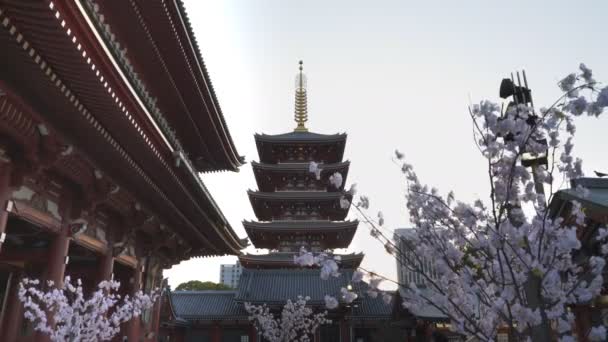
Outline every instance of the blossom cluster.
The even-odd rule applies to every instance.
[[[121,284],[116,281],[103,281],[97,285],[97,289],[89,298],[85,298],[80,278],[74,284],[68,275],[61,287],[54,286],[53,282],[47,282],[48,290],[40,290],[41,281],[34,279],[24,279],[20,284],[18,295],[25,309],[24,317],[34,324],[34,329],[49,336],[51,341],[59,342],[98,341],[105,341],[110,340],[119,333],[121,324],[141,315],[146,310],[152,307],[158,297],[157,293],[147,295],[140,291],[131,297],[126,295],[123,299],[117,292]]]
[[[379,285],[384,279],[373,273],[367,273],[360,270],[355,270],[351,278],[350,287],[341,287],[339,294],[326,294],[324,298],[327,309],[332,310],[338,308],[340,301],[346,304],[352,304],[359,296],[358,292],[354,291],[352,285],[362,284],[365,276],[369,276],[369,280],[362,288],[366,289],[365,293],[372,298],[376,298],[381,294],[385,303],[388,304],[392,301],[392,294],[379,289]],[[326,280],[331,276],[336,277],[340,276],[339,269],[340,256],[331,256],[326,253],[321,253],[315,254],[302,247],[298,256],[294,256],[294,263],[302,267],[307,267],[316,266],[320,268],[320,278]]]
[[[492,340],[501,328],[508,327],[521,337],[546,342],[557,336],[563,341],[573,341],[574,316],[569,308],[573,305],[592,303],[602,289],[608,233],[606,227],[586,235],[594,235],[591,240],[581,241],[579,232],[589,229],[582,204],[572,200],[570,210],[556,215],[550,211],[550,205],[562,178],[575,179],[582,176],[582,161],[573,156],[574,120],[581,115],[600,116],[608,104],[608,87],[600,88],[589,68],[581,63],[578,73],[569,74],[558,84],[565,93],[552,106],[537,110],[529,103],[510,103],[506,109],[487,100],[470,108],[476,143],[487,164],[490,195],[487,203],[480,199],[471,204],[457,201],[454,192],[443,195],[436,189],[423,184],[411,165],[404,161],[404,154],[396,150],[395,159],[400,163],[407,185],[406,204],[414,231],[397,243],[383,231],[384,216],[380,211],[374,220],[367,214],[369,199],[363,195],[354,206],[370,228],[370,235],[381,242],[387,252],[399,260],[400,264],[417,273],[425,280],[426,287],[423,291],[414,284],[401,284],[404,307],[414,312],[426,306],[433,306],[452,321],[452,326],[457,332],[484,340]],[[587,335],[592,340],[606,340],[606,330],[602,327],[594,327]],[[303,251],[296,263],[304,259],[322,266],[324,257],[314,256]],[[601,255],[593,255],[582,249],[583,244],[600,246]],[[378,278],[371,278],[370,282],[371,294],[376,293]],[[340,204],[347,209],[353,197],[353,193]],[[434,261],[432,271],[424,267],[426,259]],[[337,306],[332,297],[326,297],[327,306]],[[589,191],[577,187],[579,195],[585,197]]]
[[[327,312],[314,313],[312,308],[306,306],[309,297],[298,296],[297,301],[292,301],[288,299],[281,312],[278,318],[267,305],[256,306],[249,303],[245,303],[245,309],[250,315],[249,319],[255,323],[256,329],[262,332],[264,339],[270,342],[285,342],[292,341],[307,342],[311,341],[311,337],[319,327],[320,325],[332,322],[326,318]]]

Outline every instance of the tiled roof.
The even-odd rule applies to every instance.
[[[283,303],[288,299],[295,300],[299,295],[311,297],[309,303],[314,304],[323,304],[325,295],[337,295],[342,287],[346,287],[352,276],[352,270],[341,270],[341,275],[338,277],[332,277],[324,281],[319,278],[319,269],[262,269],[258,270],[248,269],[244,269],[240,279],[239,284],[235,298],[237,301],[273,304]]]
[[[415,316],[422,319],[438,321],[443,321],[449,318],[445,315],[438,309],[431,305],[426,305],[421,308],[416,310],[409,310]],[[420,291],[424,297],[431,297],[431,290],[427,288],[419,288]],[[408,296],[406,292],[402,289],[399,289],[402,298],[407,298]]]
[[[352,228],[356,228],[358,225],[358,220],[350,221],[338,221],[316,220],[275,220],[277,221],[266,222],[244,221],[242,222],[246,229],[267,230],[272,232],[279,231],[306,230],[306,231],[315,230],[325,231],[340,230]]]
[[[272,170],[284,172],[291,171],[302,171],[309,172],[309,162],[286,162],[279,164],[275,164],[261,163],[253,161],[252,160],[251,164],[254,169]],[[318,167],[327,172],[337,170],[341,170],[349,167],[351,161],[342,161],[344,162],[330,163],[325,164],[323,163],[319,163]]]
[[[338,296],[341,288],[347,285],[352,276],[352,270],[341,270],[340,277],[331,277],[327,280],[319,279],[319,269],[285,270],[251,270],[245,269],[239,283],[239,289],[235,291],[175,291],[170,294],[176,320],[184,320],[188,321],[197,320],[247,319],[248,315],[243,306],[243,302],[251,302],[259,304],[278,305],[283,305],[288,298],[295,299],[299,295],[307,295],[312,298],[307,302],[311,305],[324,307],[324,298],[326,294]],[[380,296],[373,298],[366,295],[367,284],[363,283],[353,284],[354,291],[362,295],[353,303],[352,312],[346,315],[351,318],[370,319],[390,319],[393,306],[385,304]]]
[[[387,319],[392,316],[393,304],[386,304],[380,295],[375,298],[370,297],[363,293],[360,300],[352,309],[352,313],[348,316],[352,318],[360,318]]]
[[[560,190],[557,195],[567,200],[577,200],[583,203],[603,210],[608,209],[608,179],[598,178],[579,178],[571,181],[571,188],[569,189]],[[588,190],[588,194],[584,195],[576,190],[577,184]]]
[[[205,320],[228,319],[247,319],[248,315],[241,304],[237,303],[234,299],[236,291],[213,291],[173,291],[171,294],[171,299],[175,315],[180,318],[188,320]]]
[[[299,253],[291,252],[272,252],[274,253],[262,254],[242,254],[241,256],[251,259],[274,261],[288,261],[294,264],[294,257],[300,254]],[[329,253],[328,256],[339,256],[343,262],[345,260],[356,259],[360,259],[364,257],[363,253],[337,254]],[[346,272],[352,272],[350,269]],[[281,270],[273,270],[276,271],[283,271]]]
[[[247,268],[251,270],[256,269],[271,269],[275,270],[280,269],[300,269],[302,268],[294,263],[294,257],[298,253],[288,252],[275,252],[267,254],[243,254],[239,255],[239,261]],[[346,269],[350,268],[354,268],[359,266],[364,256],[362,253],[353,253],[349,254],[332,254],[332,256],[340,256],[341,258],[340,266]]]
[[[343,133],[341,134],[335,134],[329,135],[310,132],[291,132],[287,133],[274,135],[260,134],[256,134],[255,137],[256,141],[273,142],[322,142],[341,141],[346,140],[347,135]]]

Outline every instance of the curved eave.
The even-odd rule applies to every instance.
[[[166,2],[170,6],[176,5],[177,12],[172,12],[178,15],[179,23],[178,28],[185,31],[188,38],[189,48],[186,52],[194,56],[200,71],[196,75],[204,84],[208,95],[210,95],[212,102],[213,114],[218,124],[218,131],[225,143],[224,150],[229,161],[233,171],[237,171],[240,166],[244,165],[244,158],[238,154],[236,147],[228,129],[227,125],[214,89],[206,66],[203,60],[197,40],[194,33],[186,10],[182,0]]]
[[[231,170],[236,172],[243,163],[243,159],[239,156],[226,124],[225,120],[193,33],[183,4],[179,1],[144,4],[132,1],[102,2],[96,4],[89,0],[79,0],[84,4],[93,22],[105,34],[101,35],[129,79],[152,112],[163,111],[165,115],[158,121],[167,134],[179,136],[183,150],[193,159],[196,169],[200,172]],[[127,46],[128,53],[122,50],[121,46]]]
[[[342,133],[329,135],[310,132],[287,132],[289,133],[271,135],[267,134],[256,134],[254,135],[256,142],[277,143],[283,144],[288,143],[324,143],[346,142],[347,137],[347,133]]]
[[[252,162],[252,166],[258,187],[262,191],[275,191],[277,188],[284,189],[288,182],[285,177],[295,177],[301,180],[309,179],[313,181],[317,189],[324,189],[328,191],[343,191],[347,178],[350,165],[349,160],[344,162],[325,164],[320,164],[319,167],[321,170],[320,178],[316,181],[314,174],[309,172],[309,163],[289,163],[273,164]],[[339,172],[342,176],[343,180],[340,187],[336,188],[330,183],[329,179],[335,172]]]
[[[175,231],[191,240],[195,249],[201,249],[210,254],[237,254],[241,244],[218,245],[219,239],[213,238],[217,242],[211,243],[209,237],[202,233],[197,223],[206,223],[208,213],[199,209],[207,205],[197,193],[189,191],[183,184],[193,180],[192,175],[177,177],[178,172],[163,163],[170,153],[161,136],[138,104],[140,99],[129,90],[119,71],[112,63],[111,56],[104,49],[104,42],[96,36],[85,15],[76,8],[74,3],[55,3],[57,12],[51,10],[48,4],[42,3],[23,4],[18,2],[7,5],[5,15],[11,15],[16,26],[7,34],[7,26],[0,27],[0,39],[6,48],[6,59],[11,55],[15,75],[3,74],[9,79],[13,79],[15,88],[27,98],[39,98],[34,103],[36,112],[42,113],[45,121],[85,154],[119,185],[140,200],[143,205],[157,212],[159,216],[176,225]],[[96,70],[105,76],[106,83],[113,87],[112,98],[82,54],[74,45],[74,40],[78,42],[96,64]],[[29,46],[29,53],[14,43],[12,35],[22,29],[24,34],[18,33]],[[140,124],[138,129],[123,113],[125,107]],[[66,27],[62,26],[55,15],[60,11]],[[224,231],[213,229],[221,238],[226,238]],[[49,82],[50,73],[56,78],[56,83]],[[149,139],[144,140],[139,136],[147,132]],[[48,65],[46,71],[35,63]],[[122,109],[115,104],[120,100],[124,105]],[[155,153],[150,146],[157,148],[160,152]],[[33,28],[45,27],[44,32]],[[66,30],[70,31],[74,38],[66,34]],[[63,80],[62,87],[57,86]]]
[[[247,268],[287,268],[302,269],[303,267],[294,263],[293,259],[294,253],[281,253],[280,256],[285,256],[282,258],[277,258],[277,254],[254,255],[252,254],[242,254],[238,256],[240,264]],[[351,253],[353,254],[339,255],[342,258],[339,264],[340,268],[354,268],[359,267],[364,257],[364,253]]]
[[[327,248],[348,248],[356,232],[359,221],[334,222],[330,221],[325,222],[303,221],[276,221],[264,223],[258,222],[244,221],[243,225],[251,241],[256,248],[265,248],[272,249],[277,248],[279,241],[285,240],[285,236],[290,236],[295,237],[304,235],[310,237],[318,236]]]
[[[330,135],[319,134],[310,132],[301,133],[293,132],[275,135],[259,134],[255,134],[254,137],[259,158],[263,161],[270,161],[272,158],[272,147],[277,146],[302,145],[316,145],[320,146],[327,145],[338,145],[336,156],[337,161],[342,160],[346,143],[347,137],[345,133]]]
[[[224,248],[217,249],[221,254],[236,254],[245,246],[235,233],[205,186],[200,179],[193,179],[198,177],[194,169],[190,172],[182,173],[182,179],[192,184],[192,188],[194,192],[198,192],[198,195],[204,199],[203,205],[208,204],[211,209],[209,213],[205,212],[204,215],[207,220],[208,225],[212,227],[217,239],[224,242]],[[131,84],[138,84],[134,88],[140,100],[147,108],[150,112],[155,113],[160,119],[149,118],[161,129],[165,135],[172,136],[171,128],[167,126],[166,121],[167,116],[162,114],[159,109],[155,107],[154,101],[150,101],[145,85],[140,81],[134,78],[136,75],[125,70],[127,61],[124,57],[120,57],[113,48],[116,42],[110,41],[109,35],[101,33],[100,37],[106,45],[108,50],[113,56],[116,61],[123,69],[124,74]],[[95,13],[91,13],[91,6],[83,6],[83,9],[89,10],[88,14],[93,24],[97,23],[97,29],[100,30],[100,23],[95,21],[98,18]],[[240,165],[240,157],[236,156],[237,164],[230,163],[231,165],[222,167],[232,170],[237,170]],[[232,142],[228,134],[227,128],[226,130],[218,133],[219,140],[223,140],[222,133]],[[218,115],[223,121],[223,116],[221,111],[214,113],[209,113],[209,115]],[[181,146],[178,136],[173,137],[178,146],[172,146],[175,148]],[[216,111],[220,108],[216,101],[212,107]],[[209,76],[205,73],[203,81],[209,82]],[[208,229],[202,229],[197,225],[200,232],[206,232]],[[204,88],[209,91],[215,95],[212,88]],[[180,169],[189,168],[189,165],[185,165]],[[192,198],[193,202],[198,202],[197,198]],[[104,29],[109,30],[108,25]],[[202,63],[202,57],[199,62]]]
[[[249,190],[248,191],[249,198],[267,200],[272,202],[281,201],[289,201],[287,202],[298,201],[308,202],[315,201],[315,202],[338,201],[343,195],[342,193],[318,191],[293,191],[271,192],[264,192]]]
[[[325,204],[322,208],[324,214],[321,214],[321,217],[330,219],[334,221],[340,221],[345,220],[348,214],[350,207],[345,209],[340,206],[340,198],[344,195],[339,192],[298,192],[294,191],[276,192],[264,192],[248,190],[248,194],[252,207],[257,218],[261,221],[270,221],[274,218],[268,205],[273,203],[277,205],[288,204],[306,203],[315,204]],[[267,205],[269,208],[262,208]]]
[[[356,220],[352,221],[277,221],[267,222],[243,221],[244,229],[253,229],[261,231],[287,231],[285,232],[296,230],[316,230],[323,231],[330,230],[356,229],[360,221]]]
[[[260,170],[282,172],[309,172],[309,163],[287,163],[275,164],[263,163],[252,161],[251,164],[254,170]],[[350,161],[343,161],[343,162],[323,164],[319,164],[319,168],[323,170],[330,171],[338,171],[348,169],[350,165]]]

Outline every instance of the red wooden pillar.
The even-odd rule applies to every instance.
[[[43,273],[43,277],[45,281],[52,281],[55,287],[62,287],[64,283],[65,270],[66,266],[66,258],[68,255],[70,241],[68,235],[68,227],[62,227],[60,231],[53,237],[47,253],[47,261],[46,268]],[[50,337],[43,333],[37,331],[34,335],[34,340],[38,342],[45,342],[50,341]]]
[[[314,340],[315,342],[319,342],[321,341],[320,332],[320,328],[317,328],[315,332],[314,333]]]
[[[0,163],[0,253],[2,247],[6,230],[7,221],[8,217],[7,204],[10,197],[11,191],[10,186],[11,168],[11,164],[7,163]]]
[[[257,331],[254,325],[252,323],[249,327],[248,335],[249,337],[249,342],[257,342]]]
[[[414,342],[415,338],[412,336],[415,329],[407,329],[405,330],[406,334],[405,341],[408,342]]]
[[[97,275],[97,283],[96,285],[102,281],[112,280],[113,267],[114,265],[114,260],[111,248],[109,248],[106,254],[102,255],[99,260]]]
[[[432,336],[434,329],[433,324],[429,322],[425,322],[424,325],[424,329],[425,341],[433,341]]]
[[[585,342],[589,341],[588,337],[588,333],[592,327],[591,324],[592,320],[591,319],[592,317],[591,312],[589,307],[585,305],[579,305],[574,307],[575,323],[575,328],[576,334],[578,338],[577,341]]]
[[[128,326],[128,330],[127,334],[128,338],[128,341],[139,341],[140,332],[141,328],[141,316],[137,316],[139,317],[134,317],[129,321]],[[139,262],[137,266],[133,271],[132,296],[139,291],[141,287],[141,275],[142,277],[141,266]]]
[[[185,340],[185,329],[181,328],[180,329],[176,329],[172,335],[171,341],[180,342],[184,342]]]
[[[159,297],[156,301],[153,307],[153,314],[152,312],[153,317],[153,321],[151,329],[155,336],[158,336],[160,329],[160,317],[162,305],[161,302],[161,298]]]
[[[19,284],[22,279],[22,274],[19,272],[15,272],[11,278],[10,287],[7,299],[6,307],[8,311],[3,315],[2,330],[0,333],[0,340],[6,342],[15,342],[18,336],[22,324],[23,316],[23,307],[18,297],[18,292]]]
[[[349,322],[345,320],[341,320],[340,323],[340,332],[341,342],[350,342],[351,340],[350,331],[350,327]]]
[[[67,227],[62,227],[61,231],[56,235],[54,237],[49,247],[46,270],[44,272],[44,279],[47,281],[53,281],[56,287],[62,286],[64,278],[66,265],[66,258],[68,255],[70,241],[68,235],[68,231]]]
[[[114,264],[113,245],[113,235],[111,231],[106,231],[107,247],[105,254],[100,257],[98,262],[97,279],[97,284],[105,280],[111,280],[113,271]]]
[[[221,342],[222,340],[222,331],[220,326],[219,323],[216,322],[212,327],[212,333],[211,342]]]

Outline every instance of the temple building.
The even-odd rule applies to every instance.
[[[50,0],[0,0],[0,222],[0,342],[46,341],[23,317],[23,308],[17,297],[18,283],[25,277],[62,282],[66,275],[81,279],[87,293],[101,280],[120,280],[122,295],[143,289],[148,291],[161,286],[163,270],[192,257],[238,254],[246,244],[235,233],[199,177],[200,172],[228,170],[236,172],[243,162],[233,143],[181,1],[137,0],[130,1]],[[153,308],[124,326],[117,341],[157,341],[160,312],[160,300]]]
[[[307,118],[306,79],[301,67],[296,79],[295,120],[298,126],[291,132],[276,135],[256,134],[255,139],[260,162],[251,162],[258,187],[258,191],[247,191],[257,220],[242,222],[251,242],[256,247],[270,250],[269,254],[239,254],[239,261],[243,268],[237,288],[233,291],[173,291],[163,298],[166,308],[163,312],[163,334],[173,341],[235,341],[246,342],[263,341],[261,335],[249,321],[243,303],[265,304],[280,312],[287,299],[296,299],[299,295],[311,297],[307,303],[320,311],[325,311],[325,294],[340,298],[340,306],[328,313],[332,323],[321,327],[314,336],[315,341],[365,342],[370,341],[402,341],[410,318],[398,305],[386,304],[380,296],[374,298],[364,295],[369,288],[364,282],[351,284],[352,275],[364,257],[362,253],[340,254],[340,275],[322,281],[319,268],[302,268],[293,262],[302,247],[314,252],[325,252],[335,256],[332,250],[349,246],[357,229],[358,221],[346,219],[350,208],[340,204],[340,198],[345,195],[344,188],[350,164],[343,160],[347,134],[328,135],[310,132],[305,125]],[[341,299],[340,288],[352,288],[360,297],[348,305]],[[343,180],[338,188],[331,184],[328,177],[339,172]],[[317,163],[322,171],[317,175],[308,169],[311,162]],[[403,313],[405,325],[394,324],[394,319]]]

